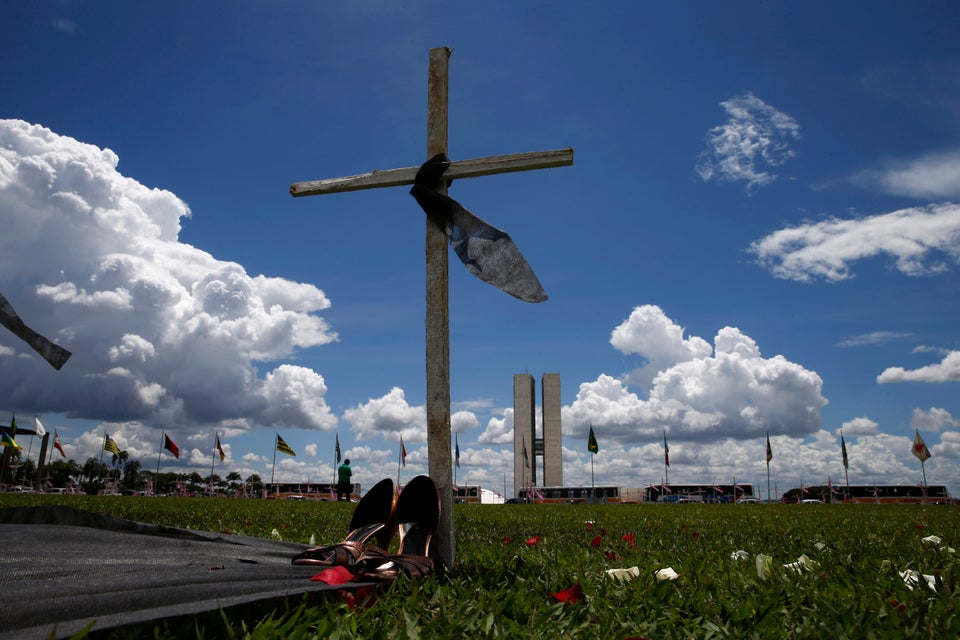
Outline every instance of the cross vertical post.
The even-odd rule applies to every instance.
[[[440,496],[440,521],[433,542],[436,554],[446,568],[452,567],[455,559],[452,471],[450,437],[451,425],[449,301],[447,236],[443,230],[426,217],[426,304],[425,323],[426,403],[429,473],[437,486]],[[428,84],[427,158],[448,151],[448,69],[451,50],[445,47],[431,49],[429,59]],[[438,187],[443,194],[447,192],[446,182]]]

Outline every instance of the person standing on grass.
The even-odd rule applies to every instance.
[[[337,501],[349,501],[351,498],[351,493],[352,485],[351,480],[352,472],[349,459],[345,459],[344,462],[338,469]]]

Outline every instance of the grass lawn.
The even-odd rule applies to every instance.
[[[960,511],[955,507],[902,505],[456,505],[457,566],[445,575],[416,581],[402,580],[377,590],[370,598],[333,597],[291,602],[279,608],[249,608],[126,630],[110,637],[203,638],[743,638],[960,638],[960,574],[954,549],[960,549]],[[58,503],[145,522],[269,538],[274,530],[286,541],[326,543],[343,539],[353,504],[257,500],[13,495],[2,494],[0,506]],[[610,577],[607,570],[636,567],[638,575],[626,581]],[[671,567],[675,579],[659,579],[656,572]],[[16,585],[6,584],[7,603]]]

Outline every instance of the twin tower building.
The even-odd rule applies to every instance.
[[[514,490],[517,497],[521,488],[536,486],[563,486],[561,427],[561,394],[559,373],[544,373],[541,382],[542,414],[542,437],[537,437],[535,378],[529,373],[514,375]],[[542,458],[542,477],[539,482],[537,476],[537,457]]]

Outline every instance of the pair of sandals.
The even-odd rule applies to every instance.
[[[440,513],[440,498],[436,485],[429,476],[421,475],[410,480],[398,494],[396,484],[391,479],[384,479],[372,487],[358,503],[349,525],[350,532],[341,543],[308,549],[293,557],[292,564],[323,567],[342,566],[352,573],[357,580],[392,581],[402,574],[412,578],[426,576],[434,571],[434,563],[429,556],[430,543],[438,525]],[[399,547],[396,554],[386,552],[393,535],[399,531]],[[377,545],[370,544],[375,538]]]

